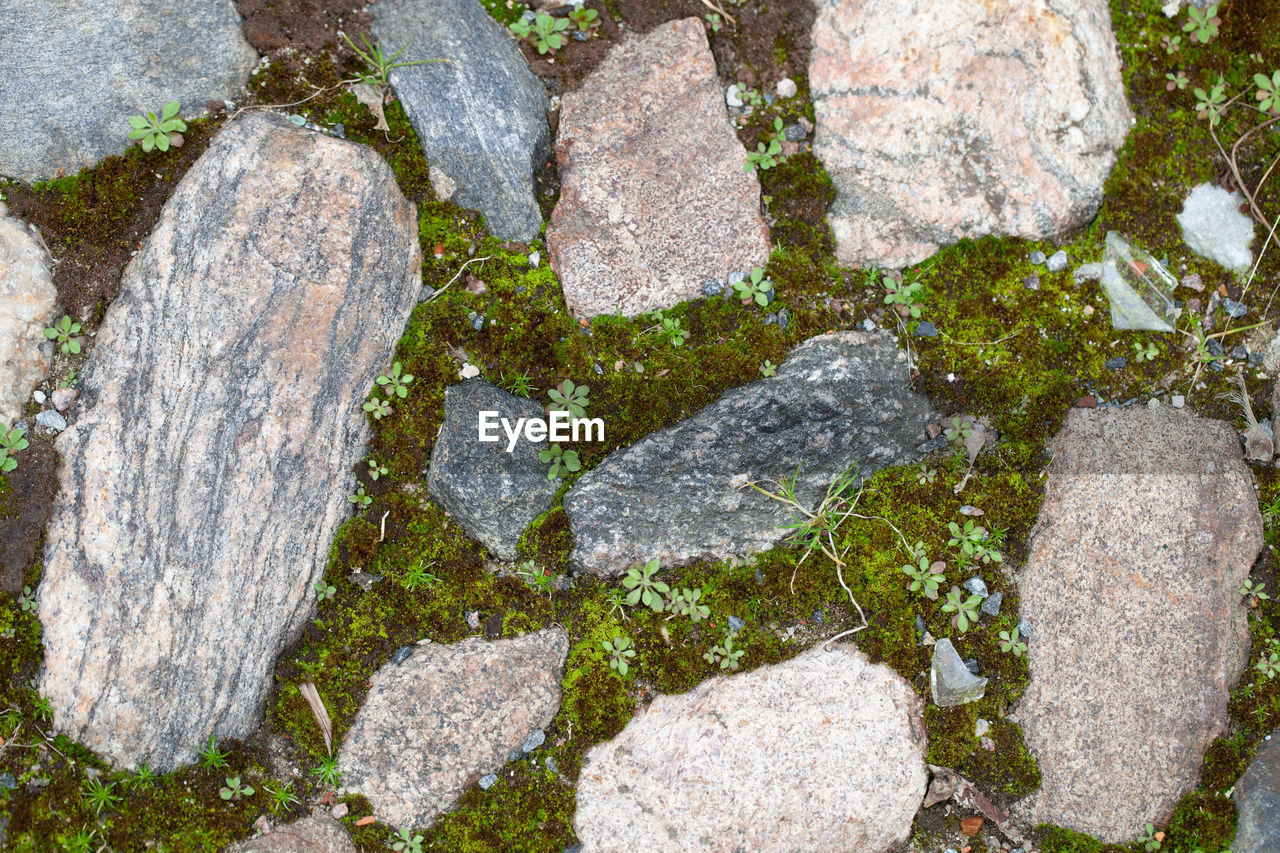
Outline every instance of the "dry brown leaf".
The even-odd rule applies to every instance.
[[[332,724],[328,713],[315,685],[311,682],[304,682],[298,686],[299,692],[306,700],[321,731],[326,747],[327,752],[332,756]]]
[[[389,131],[389,125],[387,124],[383,108],[384,95],[381,89],[365,83],[351,85],[350,90],[359,102],[369,108],[377,122],[374,130]]]

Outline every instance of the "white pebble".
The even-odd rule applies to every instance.
[[[460,378],[465,380],[479,376],[481,371],[475,365],[469,364],[464,364],[460,371]]]
[[[776,90],[779,97],[784,98],[789,98],[795,96],[798,90],[795,82],[789,78],[784,78],[777,83]]]
[[[46,400],[46,396],[44,392],[40,390],[34,390],[32,393],[32,397],[35,402],[40,405],[43,405]]]
[[[1171,399],[1171,403],[1174,408],[1179,409],[1183,408],[1185,404],[1185,397],[1182,395],[1173,395]]]
[[[1149,409],[1155,409],[1159,407],[1160,401],[1156,398],[1151,398],[1147,405]]]
[[[540,261],[540,252],[535,251],[530,253],[529,260],[531,267],[536,269],[539,265]]]

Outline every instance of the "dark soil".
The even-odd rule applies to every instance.
[[[17,594],[21,592],[27,570],[34,564],[57,489],[57,457],[50,440],[33,436],[27,449],[22,452],[20,465],[7,475],[11,493],[0,497],[0,590]]]
[[[237,8],[245,19],[244,33],[248,41],[262,54],[269,54],[286,47],[301,51],[316,51],[327,47],[349,50],[338,34],[340,30],[359,45],[361,35],[367,35],[372,18],[372,14],[361,11],[366,5],[365,0],[237,0]]]

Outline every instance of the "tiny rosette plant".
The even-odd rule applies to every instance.
[[[181,133],[187,131],[187,124],[178,117],[181,107],[180,102],[176,100],[164,104],[159,118],[152,111],[129,117],[128,122],[131,128],[129,139],[139,140],[144,151],[149,152],[155,148],[163,152],[172,147],[181,147],[182,143]]]
[[[629,659],[634,658],[637,654],[626,636],[619,636],[610,641],[603,641],[602,645],[609,654],[609,666],[621,676],[625,676],[629,670]]]
[[[901,567],[901,571],[911,578],[910,591],[919,593],[931,600],[937,600],[939,587],[945,578],[945,562],[941,561],[930,562],[927,557],[920,556],[916,565],[907,564]]]
[[[640,603],[656,612],[661,612],[665,607],[664,595],[670,591],[669,586],[655,577],[659,569],[659,560],[653,559],[643,566],[632,567],[622,581],[623,587],[629,591],[626,600],[627,605],[634,606]]]
[[[965,598],[964,593],[959,587],[953,586],[947,595],[941,610],[947,613],[953,613],[951,624],[962,633],[966,632],[971,625],[976,625],[979,619],[978,610],[982,600],[980,596],[972,594]]]

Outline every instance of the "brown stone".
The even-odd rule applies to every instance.
[[[829,214],[841,263],[897,268],[923,260],[943,245],[988,234],[1047,237],[1090,220],[1102,201],[1103,185],[1131,123],[1107,0],[861,0],[821,0],[813,29],[809,72],[817,125],[814,147],[836,186],[838,196]]]
[[[208,738],[245,738],[258,727],[277,654],[297,636],[312,610],[335,530],[349,516],[353,466],[363,457],[369,426],[361,405],[390,359],[421,285],[415,208],[401,195],[389,166],[370,148],[293,127],[282,118],[255,112],[224,127],[174,190],[150,236],[124,271],[120,294],[108,310],[83,377],[79,416],[56,442],[62,460],[59,495],[48,530],[39,605],[45,655],[39,691],[52,703],[54,726],[120,768],[147,764],[164,772],[192,760]]]
[[[574,827],[585,853],[600,851],[781,851],[881,853],[906,840],[926,789],[925,736],[922,720],[923,701],[899,675],[883,664],[873,664],[853,645],[837,645],[828,651],[819,646],[781,664],[762,666],[745,674],[712,677],[684,695],[660,696],[634,717],[617,737],[588,751],[578,783]]]
[[[701,296],[701,285],[710,280],[725,282],[731,273],[765,265],[770,251],[768,230],[760,214],[760,188],[754,173],[744,170],[746,152],[730,125],[702,20],[687,17],[658,26],[644,36],[632,36],[614,48],[578,89],[563,95],[556,150],[561,172],[561,195],[546,232],[550,261],[561,281],[569,311],[579,319],[618,312],[632,316]]]
[[[421,645],[403,662],[385,664],[373,677],[370,690],[338,752],[346,791],[365,794],[379,820],[394,826],[428,827],[483,775],[496,772],[533,732],[548,725],[559,709],[561,680],[570,642],[563,628],[553,628],[506,640],[488,641],[476,637],[448,645]]]
[[[1049,444],[1053,455],[1040,516],[1030,538],[1027,564],[1020,577],[1021,615],[1032,625],[1028,656],[1031,679],[1020,706],[1026,741],[1042,772],[1042,788],[1025,803],[1025,816],[1118,842],[1134,839],[1147,823],[1164,824],[1181,795],[1196,787],[1207,745],[1226,729],[1228,693],[1245,667],[1249,644],[1247,611],[1238,592],[1264,542],[1257,498],[1233,427],[1168,407],[1069,411],[1063,431]]]

